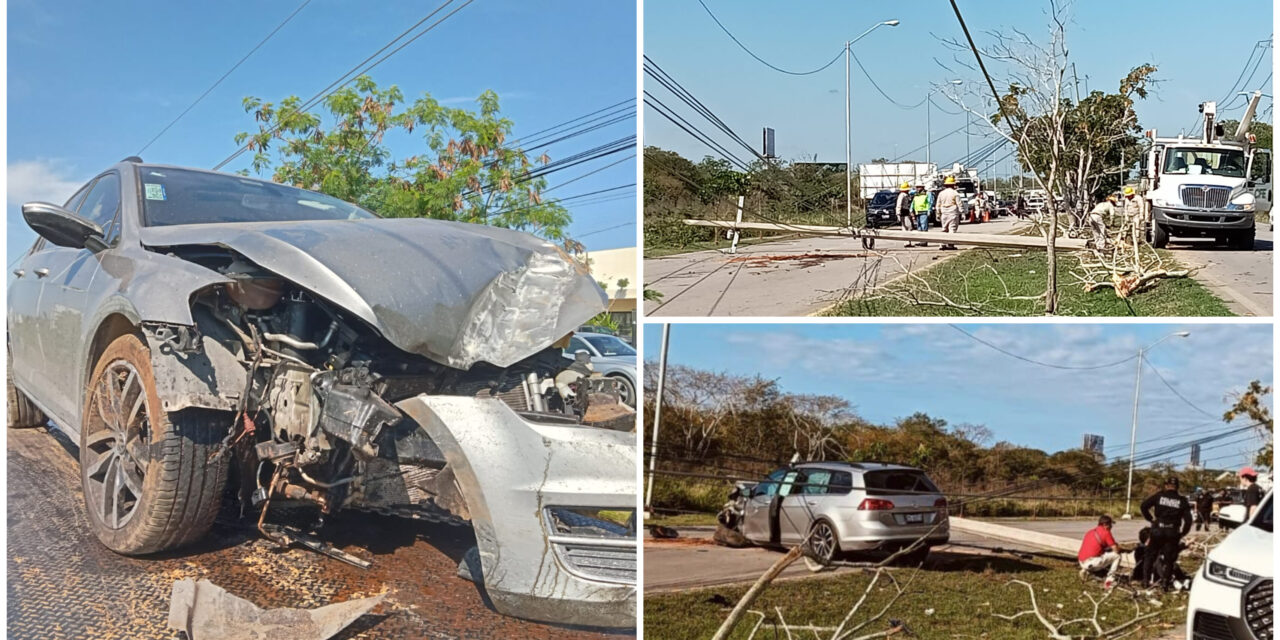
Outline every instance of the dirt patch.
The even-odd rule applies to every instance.
[[[372,569],[364,570],[300,549],[282,549],[258,536],[250,524],[225,511],[206,538],[190,548],[143,558],[130,558],[108,551],[91,535],[79,489],[79,467],[67,445],[55,430],[8,430],[8,637],[66,640],[85,638],[174,639],[176,634],[165,627],[172,582],[185,578],[205,578],[261,607],[314,607],[387,592],[385,602],[336,637],[341,639],[438,638],[567,638],[598,639],[632,634],[609,634],[533,623],[503,616],[491,609],[483,589],[455,575],[458,560],[475,542],[470,528],[345,512],[329,519],[321,530],[323,537],[344,550],[373,561]]]

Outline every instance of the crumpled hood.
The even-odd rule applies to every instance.
[[[141,243],[150,248],[213,245],[231,248],[256,264],[333,303],[368,322],[396,347],[463,370],[482,360],[504,368],[547,347],[604,309],[607,297],[586,270],[556,246],[526,233],[481,225],[421,219],[364,219],[287,222],[230,223],[149,227],[141,230]]]

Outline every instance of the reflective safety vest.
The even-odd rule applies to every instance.
[[[912,205],[913,210],[917,213],[925,213],[929,211],[929,197],[927,193],[918,193],[913,196]]]

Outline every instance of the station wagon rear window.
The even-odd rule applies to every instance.
[[[940,493],[938,489],[921,470],[879,470],[866,472],[862,477],[868,493]]]
[[[143,221],[146,226],[244,222],[366,219],[377,217],[366,210],[333,197],[289,186],[236,176],[162,167],[141,166],[139,170],[142,195]]]

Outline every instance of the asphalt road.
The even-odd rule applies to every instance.
[[[711,541],[711,528],[680,528],[681,537],[673,540],[645,539],[644,544],[644,587],[646,592],[658,592],[754,581],[780,557],[779,551],[752,547],[737,549],[720,546]],[[963,545],[1029,550],[1037,549],[953,531],[950,545],[935,547],[930,557],[946,558],[953,556],[990,555],[991,551],[969,548]],[[1072,538],[1080,538],[1097,522],[1085,519],[1066,520],[1000,521],[1001,524]],[[1117,521],[1112,532],[1121,544],[1136,541],[1138,532],[1145,523],[1140,520]],[[782,572],[780,579],[801,578],[813,575],[802,563],[797,563]],[[850,571],[854,569],[838,569],[835,571]]]
[[[904,269],[917,270],[959,252],[941,252],[937,244],[907,249],[901,241],[877,240],[875,250],[892,258],[885,260],[865,251],[856,238],[803,237],[740,247],[736,255],[710,250],[644,260],[644,287],[664,294],[661,301],[645,301],[645,315],[670,316],[803,316],[817,313],[846,297],[851,287],[857,290],[880,285],[903,274]],[[1013,230],[1016,220],[1008,217],[986,223],[961,225],[960,233],[1002,233]]]
[[[183,578],[206,579],[260,606],[309,608],[387,592],[384,602],[338,635],[334,639],[473,638],[601,639],[621,636],[539,624],[502,616],[491,609],[482,588],[455,575],[459,559],[475,542],[470,528],[354,513],[334,515],[321,530],[322,537],[339,548],[374,562],[366,571],[302,549],[281,550],[259,536],[251,524],[224,512],[206,539],[190,548],[146,558],[131,558],[115,554],[99,544],[87,526],[75,447],[57,432],[42,428],[7,430],[8,528],[7,637],[56,640],[180,638],[179,633],[166,627],[172,583]]]
[[[883,261],[863,250],[859,242],[850,238],[802,237],[741,247],[736,255],[710,250],[644,260],[645,287],[663,293],[661,301],[645,301],[646,316],[802,316],[816,314],[856,291],[877,286],[902,275],[904,269],[918,270],[956,253],[940,251],[936,244],[926,248],[905,248],[903,242],[879,240],[875,249],[891,257]],[[1273,305],[1272,268],[1272,232],[1259,228],[1253,251],[1242,251],[1214,246],[1211,240],[1173,238],[1168,249],[1184,265],[1198,269],[1194,277],[1227,303],[1232,312],[1245,316],[1271,316]],[[1016,220],[1004,218],[989,223],[961,225],[960,233],[1001,233],[1013,230]]]
[[[1227,303],[1233,312],[1243,316],[1267,317],[1273,314],[1273,292],[1272,271],[1273,233],[1259,226],[1253,251],[1245,251],[1213,246],[1212,240],[1172,238],[1169,247],[1173,255],[1186,266],[1200,268],[1194,277]]]

